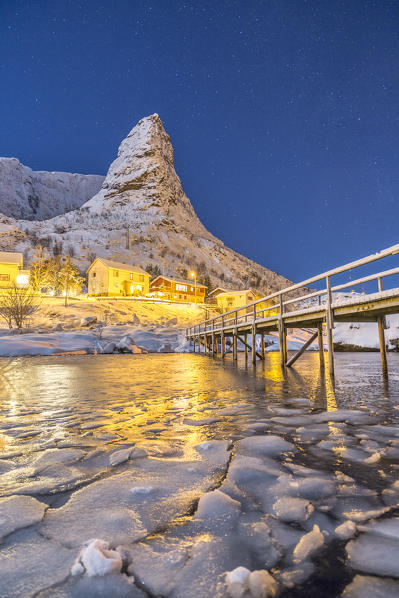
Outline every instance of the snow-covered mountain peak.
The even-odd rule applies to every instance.
[[[186,196],[174,166],[174,151],[169,137],[157,113],[140,120],[121,143],[118,150],[117,157],[110,166],[101,189],[98,194],[81,207],[97,215],[106,212],[111,215],[114,222],[118,220],[122,223],[138,229],[142,232],[147,231],[146,225],[161,223],[165,226],[172,226],[211,238],[212,236],[203,226],[197,217],[189,200]]]
[[[197,216],[189,199],[185,194],[174,166],[174,153],[171,141],[158,114],[153,114],[140,120],[121,143],[115,159],[110,166],[100,189],[78,208],[48,220],[35,222],[17,221],[4,223],[0,239],[0,247],[26,252],[29,257],[34,241],[51,250],[71,254],[84,270],[96,256],[146,267],[159,267],[163,274],[186,278],[188,271],[196,270],[200,277],[225,288],[260,288],[263,292],[288,286],[289,281],[228,248],[205,228]]]

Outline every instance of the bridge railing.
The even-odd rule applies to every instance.
[[[330,316],[330,325],[332,325],[333,293],[344,289],[377,280],[378,284],[378,292],[383,292],[383,278],[399,274],[399,267],[382,271],[331,287],[331,281],[332,277],[399,253],[399,243],[379,252],[341,266],[305,280],[263,297],[244,306],[239,307],[203,321],[196,325],[186,329],[186,336],[190,337],[213,332],[234,328],[246,323],[256,323],[267,319],[281,321],[291,313],[296,308],[301,311],[323,305],[327,312],[327,320]],[[318,291],[308,292],[290,299],[285,298],[291,293],[297,292],[324,279],[326,288]]]

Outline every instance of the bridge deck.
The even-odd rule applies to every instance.
[[[321,367],[324,367],[324,355],[323,326],[326,331],[330,373],[334,375],[333,342],[333,334],[334,322],[377,322],[379,335],[383,373],[387,372],[385,336],[385,315],[399,313],[399,287],[383,290],[383,279],[395,275],[399,275],[399,268],[393,268],[332,287],[330,277],[399,253],[399,244],[383,251],[322,274],[277,292],[244,306],[202,322],[186,331],[187,338],[200,348],[201,342],[205,347],[205,352],[218,353],[220,339],[220,351],[223,357],[226,351],[225,346],[225,337],[232,337],[233,355],[237,359],[237,337],[244,343],[247,351],[251,350],[254,364],[257,356],[264,359],[264,333],[275,331],[279,332],[281,363],[282,367],[293,364],[302,353],[304,349],[288,361],[286,345],[286,332],[288,328],[315,328],[316,332],[312,335],[313,340],[318,336]],[[343,297],[332,294],[343,289],[370,282],[378,281],[378,292],[355,294]],[[326,280],[326,289],[298,296],[298,289],[306,288],[309,283]],[[261,354],[256,350],[256,336],[261,335]],[[287,295],[295,291],[296,298],[287,299]],[[246,340],[249,333],[252,337],[251,344]],[[310,341],[305,344],[305,348],[309,345]]]

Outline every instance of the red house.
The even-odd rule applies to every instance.
[[[164,276],[159,276],[150,282],[150,295],[162,299],[180,302],[185,302],[204,303],[206,290],[207,287],[192,280],[191,281],[177,280]]]

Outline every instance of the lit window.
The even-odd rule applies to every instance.
[[[184,285],[176,283],[176,290],[178,291],[182,291],[187,292],[187,285]]]

